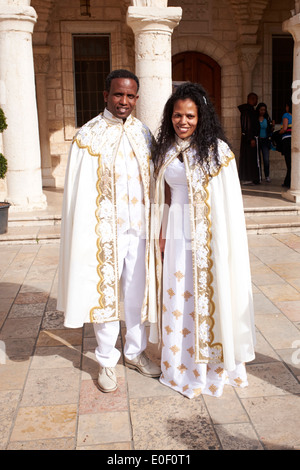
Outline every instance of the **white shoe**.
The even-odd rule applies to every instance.
[[[142,375],[149,377],[158,377],[161,375],[161,371],[160,367],[153,363],[147,356],[144,352],[140,353],[135,359],[130,360],[125,357],[125,365],[132,369],[138,370]]]
[[[116,375],[115,370],[114,368],[110,368],[100,367],[100,369],[98,377],[98,385],[101,391],[105,393],[112,392],[116,390],[118,386],[117,383],[117,379]]]

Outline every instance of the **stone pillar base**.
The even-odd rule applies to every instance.
[[[289,191],[282,192],[281,196],[285,199],[295,203],[300,204],[300,190],[287,190]]]

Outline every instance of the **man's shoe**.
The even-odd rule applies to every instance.
[[[125,358],[125,365],[132,369],[138,370],[142,375],[149,377],[158,377],[161,375],[161,371],[160,367],[155,364],[148,358],[144,352],[140,354],[135,358],[131,360]]]
[[[116,390],[118,385],[117,384],[117,380],[115,370],[114,368],[110,368],[100,367],[100,369],[98,377],[98,385],[101,391],[105,393],[112,392]]]

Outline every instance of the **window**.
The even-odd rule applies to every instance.
[[[73,35],[74,66],[75,74],[75,92],[76,114],[76,127],[80,127],[88,121],[103,111],[104,107],[103,91],[105,87],[105,79],[111,69],[110,56],[110,35],[83,34],[81,35]]]
[[[285,112],[285,102],[291,98],[292,92],[293,68],[293,52],[294,42],[292,36],[273,36],[272,43],[273,56],[272,59],[273,66],[272,75],[272,119],[274,119],[277,124],[281,122],[283,113]]]

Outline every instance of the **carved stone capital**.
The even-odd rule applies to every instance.
[[[35,73],[38,74],[47,74],[49,70],[50,60],[49,55],[50,51],[50,47],[46,46],[34,46],[33,48]]]
[[[243,45],[239,47],[238,51],[238,55],[241,66],[243,71],[246,72],[252,72],[255,66],[257,59],[258,56],[261,49],[261,45]]]

